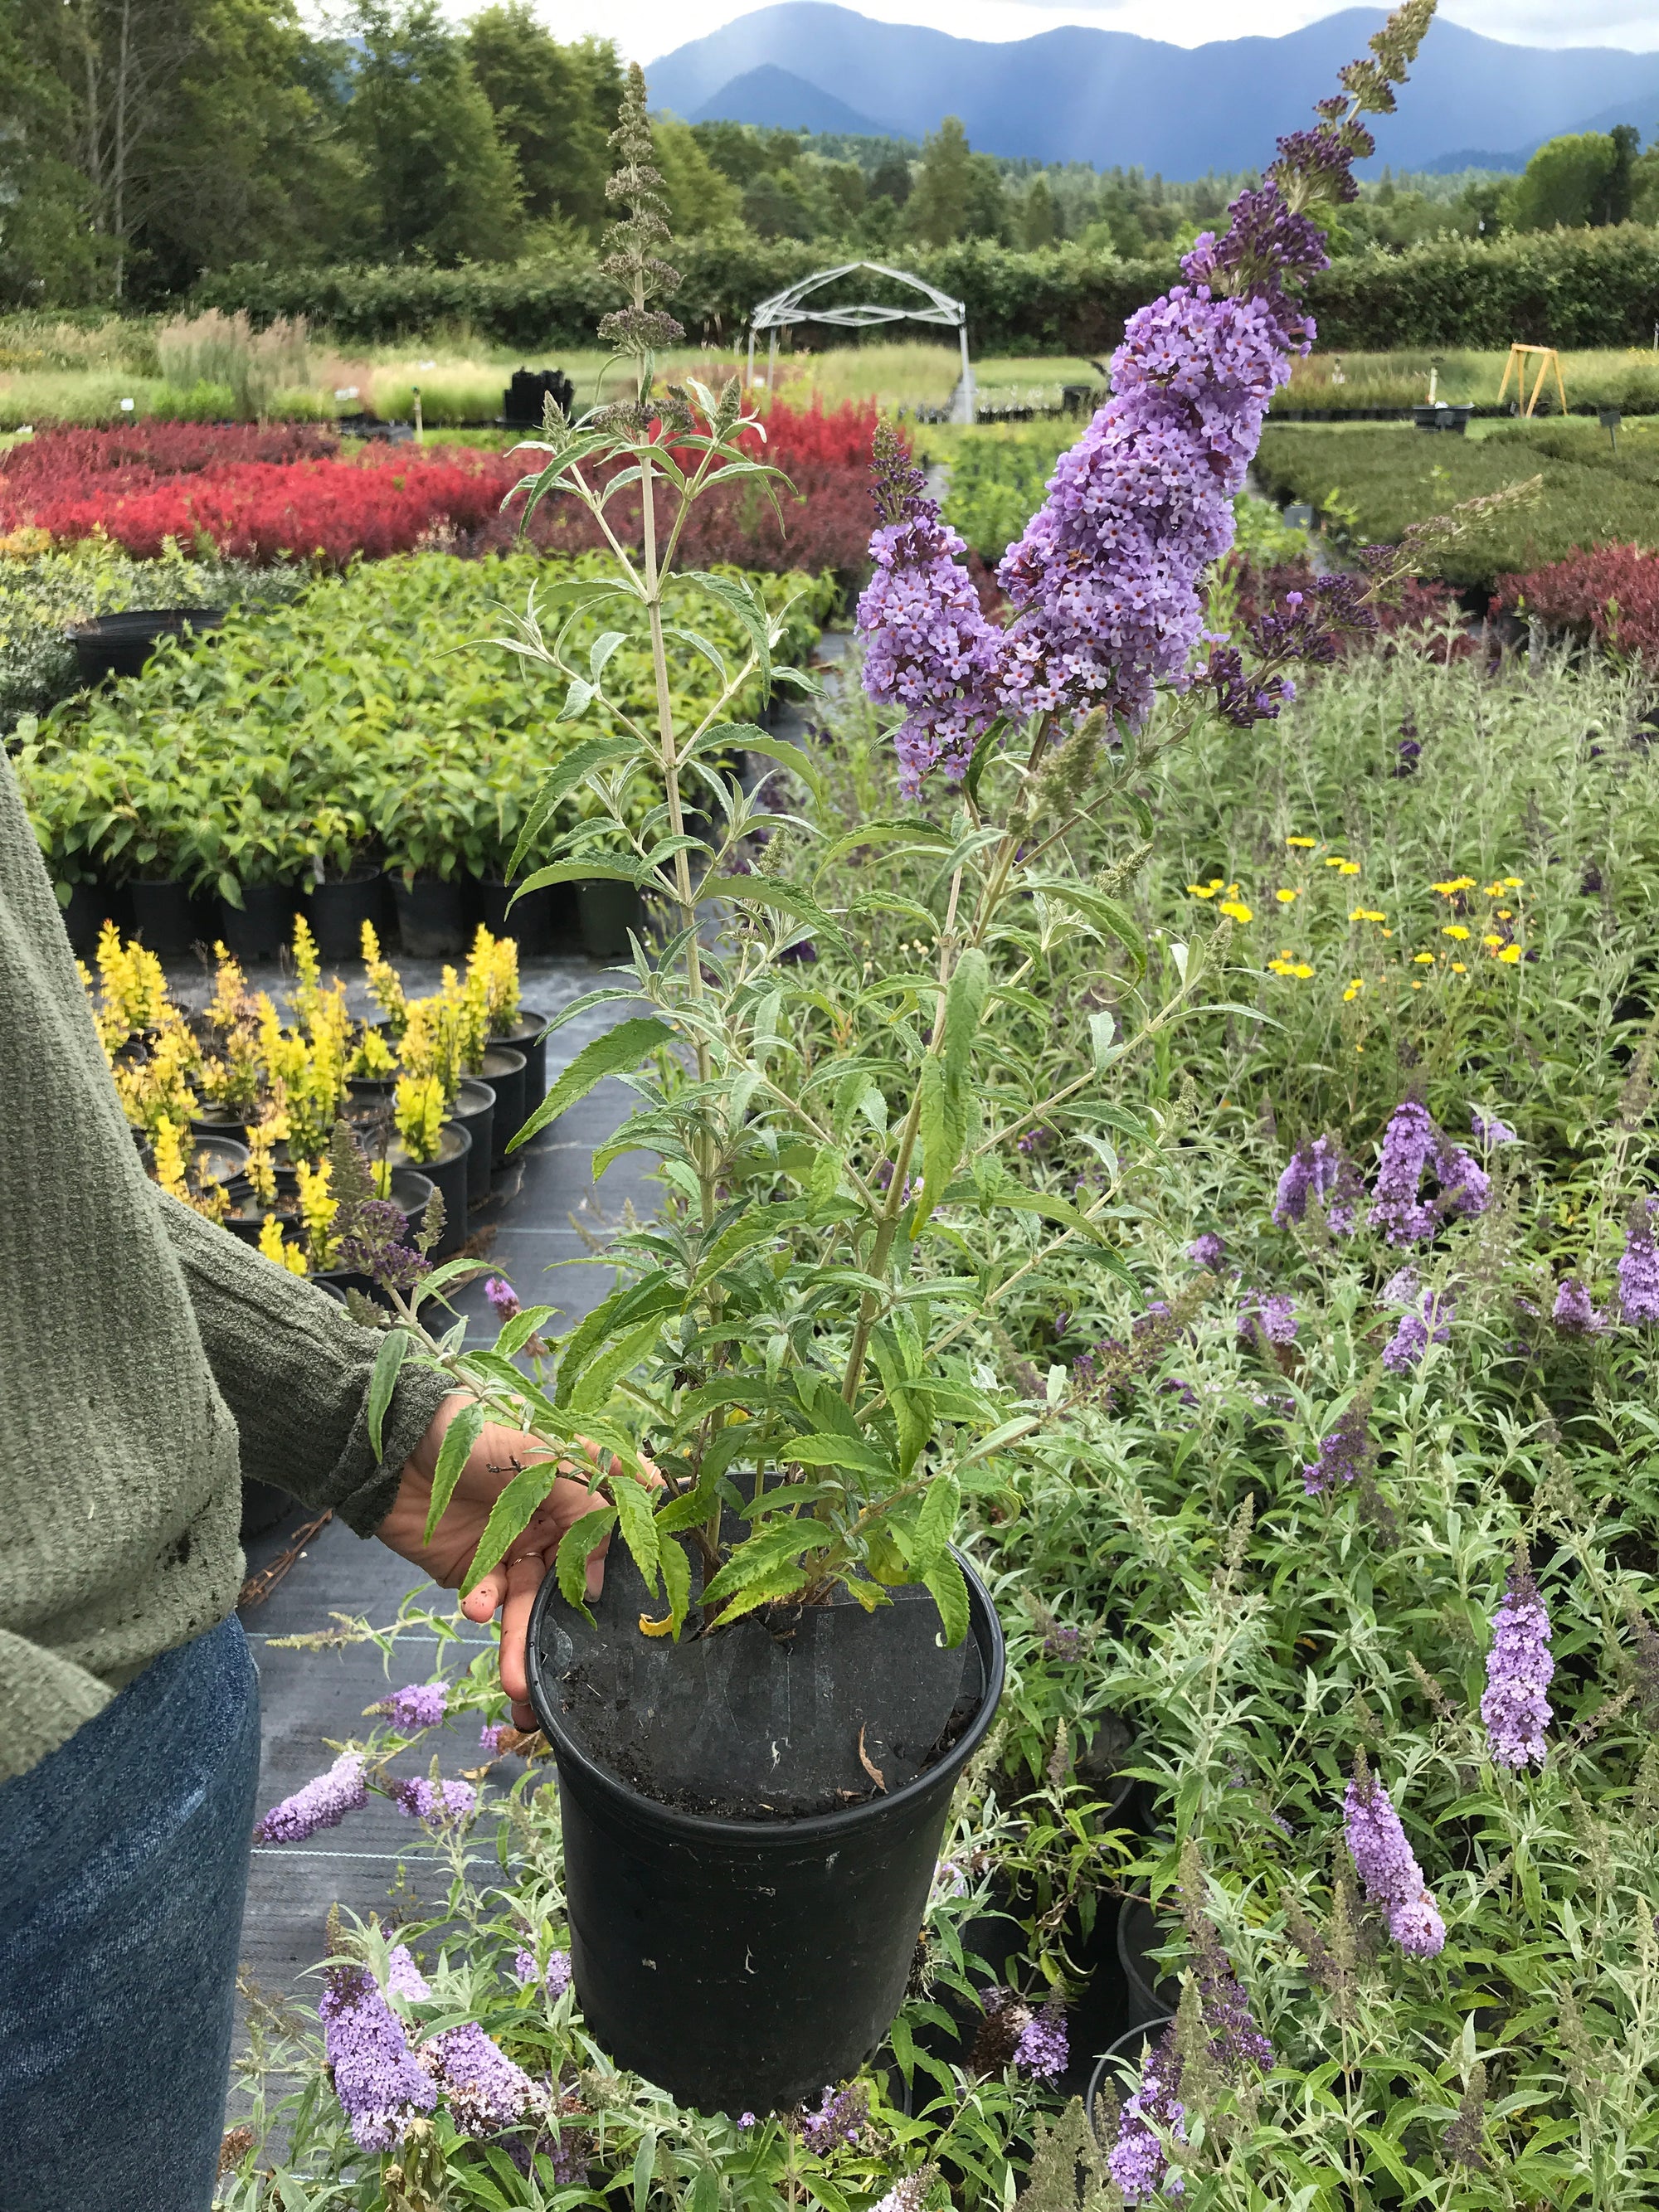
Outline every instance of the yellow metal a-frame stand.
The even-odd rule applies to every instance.
[[[1516,378],[1516,398],[1522,417],[1532,418],[1550,370],[1553,370],[1563,416],[1568,410],[1557,349],[1517,343],[1512,343],[1498,398],[1501,405],[1512,373]],[[1530,397],[1526,394],[1531,357],[1537,358],[1538,367]]]

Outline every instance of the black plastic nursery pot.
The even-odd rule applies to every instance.
[[[491,1044],[487,1048],[477,1074],[478,1084],[490,1090],[495,1101],[492,1123],[491,1166],[499,1167],[506,1161],[507,1144],[526,1120],[528,1110],[526,1096],[526,1060],[524,1053],[507,1045]]]
[[[95,883],[79,883],[71,887],[69,902],[59,909],[73,950],[78,957],[89,958],[95,952],[100,935],[107,920],[125,933],[131,930],[130,908],[122,888]]]
[[[629,949],[629,930],[637,933],[643,929],[643,900],[635,884],[602,878],[580,882],[574,886],[582,949],[592,959],[611,959],[625,956]]]
[[[413,958],[449,957],[466,951],[471,932],[470,883],[430,877],[416,877],[412,883],[397,873],[391,879],[403,952]]]
[[[313,882],[301,885],[298,908],[307,921],[322,960],[336,963],[362,958],[362,927],[370,923],[380,939],[386,934],[388,902],[386,878],[376,872],[343,880]]]
[[[210,933],[200,904],[182,883],[173,879],[156,880],[134,880],[127,886],[132,920],[132,934],[149,951],[162,959],[188,957],[194,945]]]
[[[1097,2100],[1103,2087],[1110,2081],[1119,2094],[1119,2100],[1138,2083],[1144,2064],[1144,2054],[1155,2047],[1167,2028],[1174,2024],[1174,2014],[1166,2012],[1127,2031],[1113,2043],[1097,2064],[1088,2087],[1085,2106],[1091,2128],[1103,2151],[1112,2147],[1104,2142],[1097,2113]]]
[[[106,676],[138,675],[162,638],[204,633],[219,627],[225,618],[227,609],[169,608],[131,611],[106,615],[71,627],[68,633],[75,649],[78,672],[83,683],[94,684]]]
[[[521,958],[545,957],[562,947],[574,947],[578,940],[578,920],[574,888],[568,884],[544,885],[514,900],[514,885],[485,878],[478,880],[479,918],[493,936],[515,938]]]
[[[526,1060],[525,1098],[526,1116],[540,1104],[546,1092],[546,1027],[549,1017],[535,1009],[521,1008],[519,1020],[513,1029],[492,1036],[490,1042],[513,1048],[524,1054]]]
[[[415,1161],[398,1146],[388,1153],[394,1181],[402,1168],[412,1168],[435,1188],[443,1199],[446,1227],[432,1256],[441,1259],[451,1256],[466,1241],[468,1163],[472,1144],[471,1131],[455,1121],[447,1121],[441,1126],[437,1158],[430,1161]]]
[[[589,1685],[566,1624],[576,1621],[549,1577],[538,1595],[526,1643],[531,1696],[557,1762],[574,1982],[588,2029],[617,2062],[660,2085],[684,2106],[736,2113],[788,2108],[854,2072],[879,2046],[902,2000],[954,1785],[988,1731],[1003,1688],[1003,1634],[984,1585],[958,1554],[969,1588],[970,1622],[952,1715],[929,1760],[890,1789],[836,1791],[858,1801],[800,1817],[726,1817],[661,1802],[583,1748],[568,1717]],[[647,1645],[635,1626],[645,1588],[621,1547],[614,1545],[596,1615],[600,1632],[641,1692],[680,1656],[732,1668],[723,1695],[705,1699],[682,1747],[695,1760],[707,1747],[712,1774],[744,1750],[763,1773],[766,1757],[795,1759],[790,1713],[839,1698],[847,1740],[835,1747],[854,1778],[866,1729],[843,1705],[849,1669],[826,1684],[820,1644],[769,1640],[765,1679],[746,1673],[733,1638],[760,1625],[744,1622],[723,1635]],[[937,1653],[937,1613],[930,1604],[889,1606],[853,1622],[852,1634],[908,1612]],[[832,1606],[796,1616],[803,1637],[841,1610]],[[625,1724],[653,1723],[641,1693]],[[671,1697],[655,1709],[666,1727]],[[875,1686],[895,1692],[896,1674]]]
[[[494,1091],[483,1081],[463,1080],[449,1111],[453,1121],[469,1132],[471,1145],[467,1163],[466,1192],[468,1206],[478,1206],[489,1197],[491,1189],[495,1100]]]
[[[287,885],[249,884],[242,887],[243,904],[239,908],[222,897],[218,902],[218,935],[234,958],[245,963],[277,960],[289,940],[296,902],[295,890]]]
[[[1146,1899],[1132,1894],[1123,1899],[1116,1917],[1115,1952],[1122,1992],[1120,2027],[1122,2035],[1136,2032],[1148,2021],[1161,2019],[1170,2012],[1179,1996],[1179,1983],[1150,1955],[1164,1940]]]
[[[192,1137],[200,1139],[228,1139],[245,1145],[248,1137],[246,1125],[235,1109],[204,1101],[200,1103],[190,1123]]]

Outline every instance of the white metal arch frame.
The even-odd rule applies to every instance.
[[[748,377],[753,382],[756,333],[769,331],[768,387],[774,384],[778,329],[804,321],[859,330],[908,319],[958,329],[963,373],[958,394],[971,409],[972,377],[968,352],[965,305],[913,273],[863,259],[814,272],[757,304],[749,318]],[[870,302],[816,307],[803,304],[828,284],[860,270],[868,270],[926,296],[927,305],[896,306]]]

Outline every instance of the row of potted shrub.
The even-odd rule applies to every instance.
[[[152,1176],[177,1196],[295,1272],[351,1281],[351,1254],[337,1249],[331,1148],[343,1121],[373,1159],[380,1194],[418,1217],[434,1188],[444,1200],[441,1253],[465,1241],[468,1210],[489,1196],[493,1170],[544,1091],[544,1017],[520,1003],[517,945],[479,927],[463,969],[446,969],[439,992],[413,999],[368,923],[360,941],[377,1017],[366,1021],[351,1016],[339,977],[324,981],[319,949],[302,918],[293,928],[294,979],[286,1018],[268,993],[250,991],[240,961],[219,943],[211,1000],[200,1014],[188,1015],[172,995],[155,951],[105,923],[87,983],[122,1106]]]

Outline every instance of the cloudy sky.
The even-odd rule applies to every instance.
[[[1017,40],[1059,23],[1086,23],[1117,28],[1188,46],[1240,35],[1282,33],[1336,11],[1324,0],[857,0],[859,12],[878,19],[929,25],[963,36],[994,40]],[[1445,17],[1492,37],[1538,46],[1606,46],[1643,51],[1659,50],[1659,0],[1442,0]],[[556,12],[561,37],[590,31],[616,38],[629,58],[648,61],[749,11],[758,0],[562,0]]]

